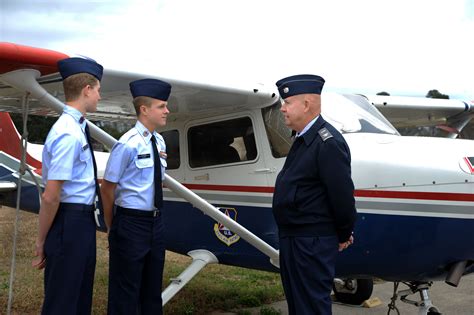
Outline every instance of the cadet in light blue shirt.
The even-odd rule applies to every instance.
[[[95,112],[100,98],[100,81],[102,77],[103,67],[92,60],[80,58],[68,58],[58,61],[58,68],[62,77],[66,104],[63,112],[48,134],[43,150],[43,163],[42,172],[45,189],[43,194],[39,216],[39,230],[35,249],[37,258],[32,263],[33,267],[40,269],[45,268],[44,277],[45,296],[41,314],[91,314],[93,285],[96,259],[96,226],[93,214],[97,188],[95,176],[93,151],[86,135],[87,127],[83,116],[88,112]]]
[[[157,210],[154,204],[154,161],[151,140],[153,134],[157,141],[158,152],[161,152],[160,161],[160,168],[162,179],[164,179],[164,173],[167,165],[165,157],[166,147],[163,137],[154,130],[152,134],[140,121],[137,121],[135,127],[125,133],[115,145],[110,155],[104,175],[104,179],[110,182],[117,183],[115,194],[115,205],[125,208],[133,208],[145,211]]]
[[[85,135],[85,129],[86,123],[81,112],[75,108],[69,106],[65,106],[63,113],[50,131],[46,140],[43,150],[42,164],[43,184],[46,185],[49,180],[60,180],[64,181],[61,191],[60,198],[60,202],[75,203],[89,205],[93,204],[95,197],[95,180],[90,148]]]
[[[159,127],[165,126],[168,113],[167,102],[172,86],[163,81],[152,79],[144,79],[131,82],[130,87],[138,120],[134,128],[123,135],[113,148],[108,161],[101,190],[106,224],[109,230],[109,285],[108,314],[137,314],[137,308],[140,314],[162,314],[161,288],[165,255],[164,233],[160,210],[163,206],[162,182],[166,165],[166,147],[163,139],[155,130]],[[114,215],[113,210],[114,204],[116,210]]]

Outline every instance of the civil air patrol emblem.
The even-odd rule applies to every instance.
[[[229,246],[237,242],[240,238],[241,237],[231,231],[226,227],[222,224],[218,223],[214,223],[214,231],[218,239],[224,243],[228,246]],[[237,212],[236,209],[232,208],[219,208],[220,212],[221,211],[227,216],[236,221],[237,216]]]

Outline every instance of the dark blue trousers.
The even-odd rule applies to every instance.
[[[49,231],[44,246],[46,261],[44,276],[45,297],[41,313],[47,315],[54,314],[78,314],[91,314],[92,298],[96,258],[96,227],[91,206],[87,206],[76,204],[60,204],[57,214]]]
[[[109,234],[109,290],[108,313],[113,315],[120,314],[128,315],[135,314],[150,314],[157,315],[162,314],[162,297],[161,299],[163,270],[165,257],[164,230],[161,215],[154,217],[146,217],[130,215],[117,211]]]
[[[330,295],[332,288],[335,271],[335,261],[338,251],[338,240],[336,236],[326,236],[324,237],[280,237],[280,269],[281,277],[290,315],[328,315],[332,314],[332,305]]]

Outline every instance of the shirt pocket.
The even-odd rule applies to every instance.
[[[93,177],[93,169],[92,158],[90,150],[88,149],[89,150],[82,151],[79,156],[78,170],[78,171],[74,173],[76,174],[81,178],[86,178]]]
[[[154,173],[153,172],[153,168],[154,164],[153,159],[149,158],[145,158],[147,159],[139,159],[135,160],[135,165],[138,171],[141,184],[142,183],[150,183],[153,181],[153,177]]]

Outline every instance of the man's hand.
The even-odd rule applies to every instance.
[[[339,250],[340,252],[344,250],[345,249],[347,249],[350,245],[354,243],[354,239],[353,236],[350,236],[349,240],[343,243],[339,243]]]
[[[36,268],[36,269],[40,270],[44,268],[46,263],[46,258],[44,252],[44,244],[40,244],[37,242],[35,247],[35,259],[33,259],[32,263],[32,267]]]

